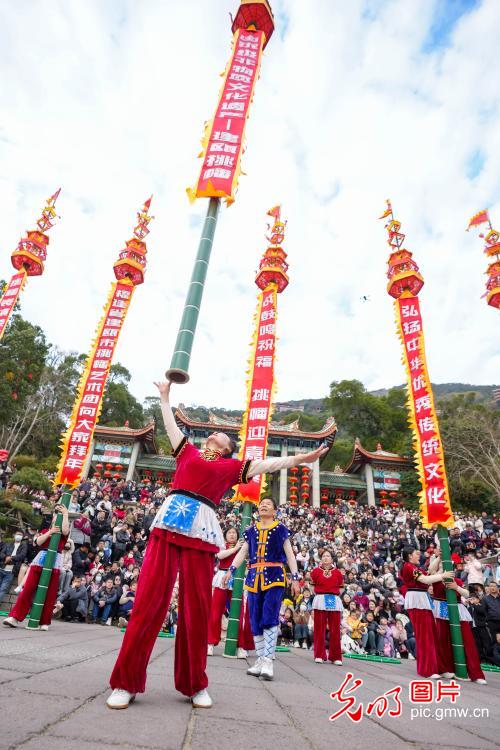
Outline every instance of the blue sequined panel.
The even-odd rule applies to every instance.
[[[188,496],[179,494],[172,496],[171,500],[161,522],[167,526],[177,528],[180,532],[188,533],[191,529],[196,515],[200,506],[200,502]]]
[[[335,611],[336,607],[336,595],[332,594],[324,594],[324,596],[325,610],[330,611]]]
[[[448,610],[448,606],[447,602],[440,601],[439,604],[439,615],[441,619],[448,619],[449,617]]]

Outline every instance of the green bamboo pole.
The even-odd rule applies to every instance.
[[[240,615],[242,603],[244,576],[245,578],[246,561],[235,571],[233,582],[233,587],[226,639],[224,652],[223,656],[229,658],[236,658],[238,635]],[[243,504],[241,519],[240,537],[251,522],[254,505],[248,501]]]
[[[453,653],[455,665],[455,673],[458,679],[468,679],[464,648],[460,622],[456,592],[452,589],[446,588],[446,595]],[[453,571],[453,564],[451,560],[451,554],[447,529],[443,525],[438,525],[437,532],[440,544],[442,564],[445,571]]]
[[[31,608],[30,617],[27,626],[28,629],[39,629],[41,616],[45,602],[48,587],[50,582],[57,553],[57,548],[62,534],[58,533],[51,536],[39,582]],[[65,485],[61,488],[63,493],[58,503],[68,508],[71,496],[71,492]],[[61,527],[63,516],[60,512],[56,518],[55,525]]]
[[[220,198],[210,198],[201,237],[189,287],[182,317],[170,366],[166,373],[166,378],[175,383],[184,384],[188,382],[189,378],[188,372],[193,342],[197,324],[204,288],[220,206]]]

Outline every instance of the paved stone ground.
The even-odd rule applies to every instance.
[[[77,750],[171,750],[254,750],[330,750],[334,747],[374,750],[410,749],[415,750],[447,749],[488,750],[500,747],[500,674],[487,674],[488,687],[462,682],[458,709],[489,709],[489,718],[411,719],[407,684],[415,675],[415,662],[390,665],[344,659],[344,667],[314,664],[311,653],[296,649],[279,655],[275,668],[275,681],[265,683],[246,675],[247,661],[226,659],[219,654],[209,659],[210,691],[216,705],[210,710],[192,709],[191,704],[173,689],[173,639],[158,639],[149,669],[148,690],[126,711],[111,711],[103,704],[108,693],[107,681],[123,635],[115,628],[55,622],[48,633],[1,629],[0,634],[0,749],[5,750]],[[348,669],[364,681],[355,696],[366,705],[374,698],[397,685],[402,685],[403,715],[397,718],[364,718],[356,725],[345,714],[333,723],[327,719],[340,706],[328,697],[341,683]],[[450,702],[432,706],[450,708]]]

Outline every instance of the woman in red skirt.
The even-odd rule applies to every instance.
[[[339,570],[333,567],[333,559],[330,551],[324,549],[320,559],[320,565],[312,570],[311,579],[314,585],[315,594],[313,602],[314,628],[314,655],[316,663],[325,663],[328,659],[336,665],[342,665],[340,624],[343,607],[340,597],[340,590],[343,585],[343,575]],[[326,647],[326,631],[328,627],[329,633],[329,651],[327,660]]]
[[[437,634],[433,611],[432,601],[428,592],[428,585],[454,577],[452,572],[437,573],[430,575],[417,566],[420,560],[420,552],[413,547],[408,547],[403,550],[403,564],[401,575],[405,589],[405,609],[408,613],[413,626],[416,643],[417,674],[435,679],[439,677],[439,662],[437,650]]]
[[[47,631],[51,622],[52,612],[56,602],[58,592],[60,572],[62,563],[62,553],[70,532],[68,509],[63,505],[55,505],[52,523],[47,523],[46,528],[42,529],[35,539],[35,544],[40,550],[31,563],[21,591],[8,617],[3,621],[3,625],[14,628],[24,620],[31,608],[37,589],[52,534],[61,533],[56,558],[47,590],[45,601],[40,618],[40,630]],[[59,513],[63,514],[61,527],[55,526],[56,518]]]
[[[213,656],[214,648],[220,641],[222,618],[223,614],[230,606],[232,595],[231,590],[222,587],[222,581],[227,571],[231,566],[236,555],[243,543],[243,539],[238,540],[238,531],[233,527],[228,527],[224,534],[226,549],[219,552],[216,556],[219,562],[219,570],[215,573],[212,583],[213,590],[209,624],[208,645],[207,656]],[[248,650],[254,650],[254,643],[251,631],[248,608],[244,599],[240,611],[240,618],[238,636],[237,658],[246,658]]]
[[[480,660],[475,639],[471,627],[472,618],[464,604],[460,601],[460,597],[468,598],[469,592],[463,587],[461,579],[455,578],[445,584],[441,582],[433,583],[433,609],[438,636],[439,646],[438,656],[443,660],[445,672],[443,676],[453,676],[455,669],[454,657],[451,639],[451,634],[446,596],[446,588],[452,588],[457,592],[459,616],[466,661],[467,671],[470,679],[479,684],[487,684],[480,664]],[[437,568],[438,572],[443,569],[439,549],[436,557],[429,567],[429,571]]]

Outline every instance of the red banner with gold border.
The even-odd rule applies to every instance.
[[[244,415],[240,436],[242,447],[239,455],[244,459],[260,460],[266,457],[269,425],[275,386],[274,373],[276,334],[277,296],[276,286],[272,284],[260,293],[255,319],[255,330],[251,345],[251,356],[249,361],[247,409]],[[250,482],[238,485],[233,501],[248,501],[257,504],[265,487],[263,476],[257,475],[252,478]]]
[[[418,298],[414,296],[402,296],[394,302],[398,332],[403,345],[403,358],[407,379],[409,421],[412,431],[417,469],[422,487],[420,495],[420,510],[422,525],[427,528],[440,524],[449,528],[454,526],[444,459],[444,455],[439,426],[426,360],[422,318]]]
[[[215,115],[212,121],[207,124],[202,142],[203,150],[201,155],[203,162],[196,186],[186,190],[191,201],[201,197],[213,197],[224,198],[229,206],[234,201],[238,180],[241,170],[240,163],[244,145],[244,133],[255,86],[259,72],[265,36],[262,31],[238,29],[234,34],[232,55],[224,74],[224,80]]]
[[[133,295],[134,287],[131,282],[113,282],[112,288],[97,330],[97,334],[86,362],[84,371],[80,379],[77,395],[69,427],[63,437],[62,452],[54,482],[72,487],[78,485],[90,451],[94,430],[101,412],[105,388],[118,338]]]
[[[13,312],[15,305],[26,282],[27,276],[26,272],[24,270],[13,275],[8,283],[0,300],[0,339],[3,337],[9,320]]]

